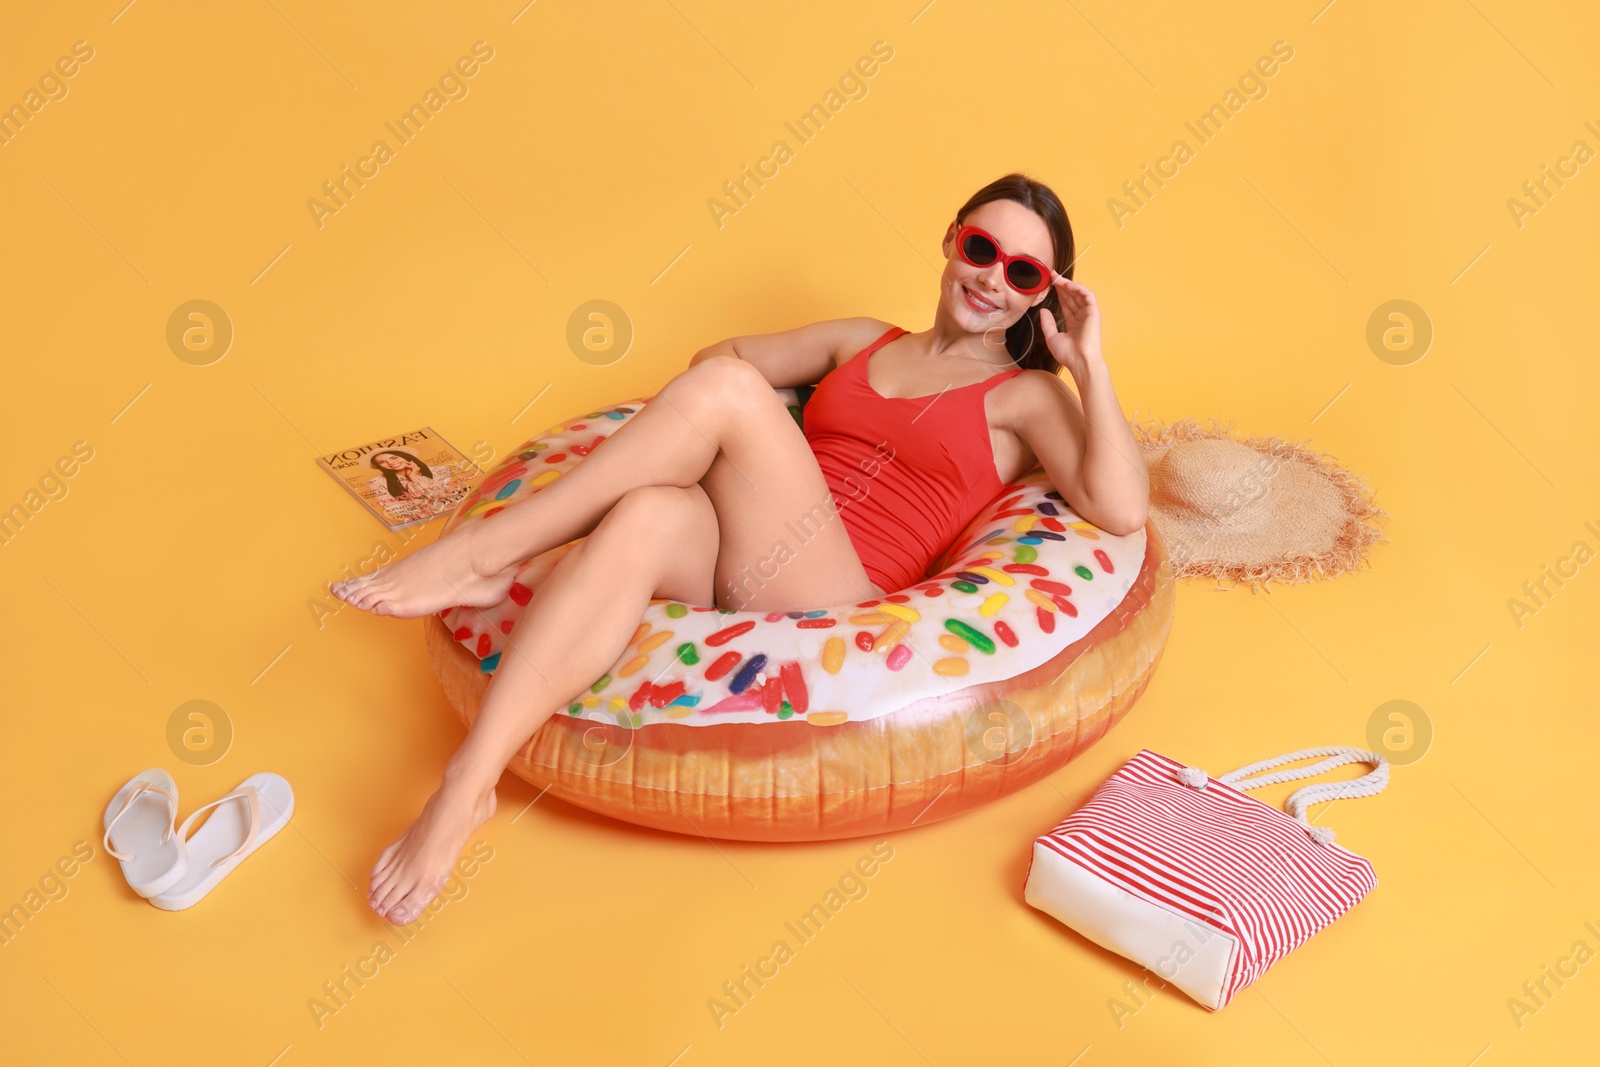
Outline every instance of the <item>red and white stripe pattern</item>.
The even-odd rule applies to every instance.
[[[1144,749],[1114,774],[1085,804],[1038,841],[1096,876],[1140,898],[1232,937],[1239,945],[1218,1006],[1225,1004],[1273,964],[1361,900],[1378,883],[1370,862],[1336,844],[1316,842],[1299,821],[1212,777],[1203,790],[1184,785],[1175,774],[1186,765]]]

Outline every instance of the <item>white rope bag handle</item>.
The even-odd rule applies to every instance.
[[[1291,794],[1285,801],[1285,811],[1306,827],[1311,836],[1322,844],[1332,843],[1334,833],[1330,827],[1309,825],[1305,812],[1308,806],[1337,799],[1370,796],[1383,791],[1389,783],[1389,763],[1381,754],[1353,747],[1334,746],[1305,749],[1257,762],[1218,777],[1216,781],[1244,790],[1315,776],[1342,765],[1355,762],[1370,764],[1374,769],[1365,776],[1351,780],[1309,785]],[[1206,774],[1197,768],[1185,767],[1176,773],[1180,781],[1194,788],[1204,789]],[[1284,764],[1319,756],[1327,757],[1318,763],[1268,774],[1259,773]]]

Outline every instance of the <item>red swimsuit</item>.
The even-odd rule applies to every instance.
[[[972,518],[1004,488],[996,470],[983,398],[993,386],[1021,372],[1021,367],[1003,371],[981,382],[920,397],[884,397],[868,384],[867,365],[873,351],[908,331],[894,326],[861,352],[822,378],[803,409],[803,429],[857,553],[870,579],[886,593],[902,590],[925,576],[927,567],[947,548]]]

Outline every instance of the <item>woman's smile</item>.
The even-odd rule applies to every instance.
[[[968,305],[980,313],[986,313],[1000,310],[998,305],[982,297],[965,284],[961,286]]]

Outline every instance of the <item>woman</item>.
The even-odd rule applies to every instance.
[[[394,450],[383,450],[370,455],[368,463],[382,475],[388,494],[395,499],[410,499],[425,495],[430,491],[434,476],[432,470],[418,458],[407,453]]]
[[[520,562],[582,536],[538,586],[508,640],[478,717],[416,821],[383,852],[372,871],[369,904],[392,923],[410,923],[439,891],[470,834],[494,813],[497,780],[511,757],[552,713],[616,662],[652,597],[745,610],[790,610],[876,598],[912,582],[1004,485],[1039,464],[1077,514],[1108,532],[1124,536],[1143,527],[1148,501],[1145,469],[1100,353],[1100,315],[1092,292],[1071,279],[1075,245],[1065,210],[1047,186],[1013,173],[980,190],[962,207],[944,237],[945,262],[933,325],[917,334],[868,317],[826,321],[779,333],[726,339],[701,351],[649,403],[570,473],[490,520],[467,525],[401,561],[332,587],[340,598],[374,614],[416,618],[452,606],[490,606],[504,600]],[[780,553],[796,519],[820,508],[845,520],[821,523],[799,548]],[[799,427],[773,390],[820,381]],[[751,565],[777,555],[781,565],[750,581]],[[1081,404],[1056,371],[1064,366],[1074,379]]]

